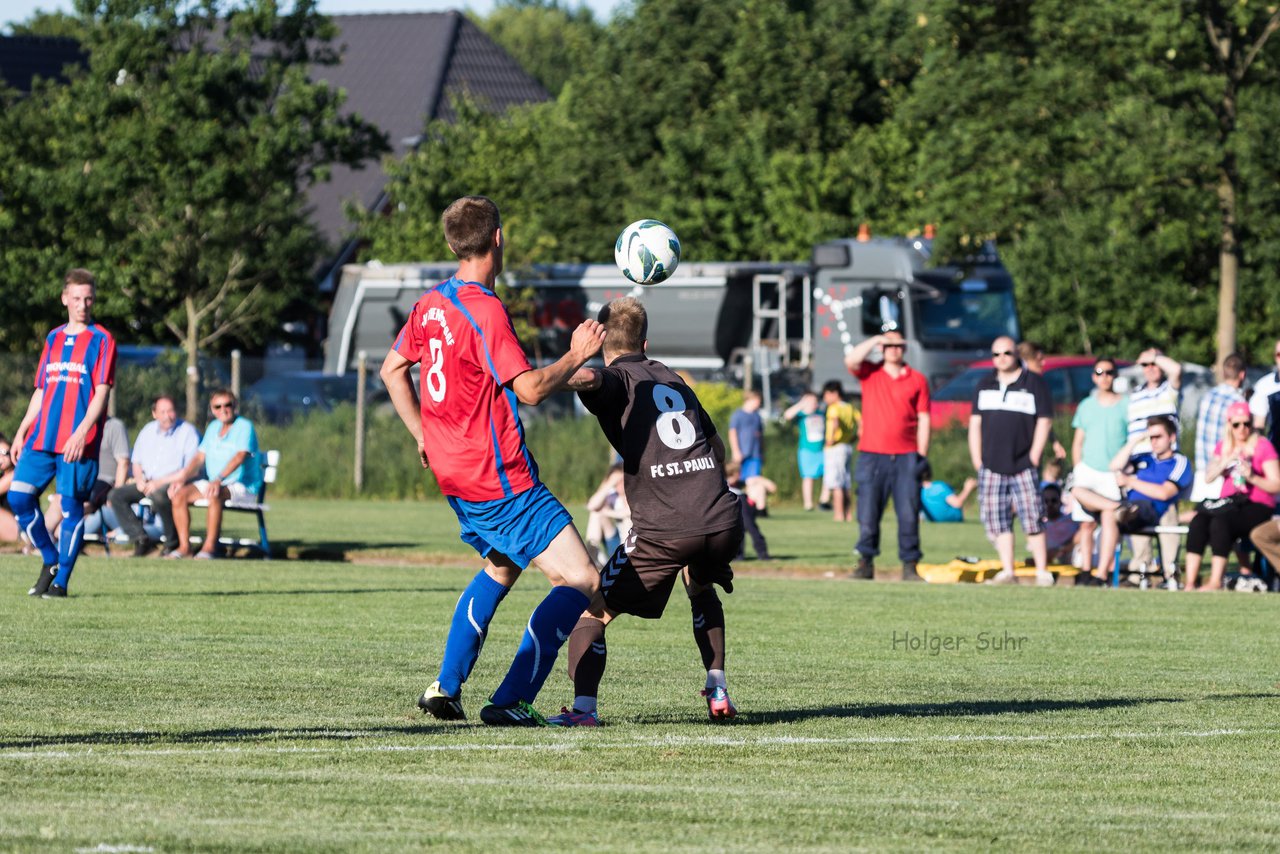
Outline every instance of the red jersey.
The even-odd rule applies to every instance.
[[[428,291],[417,303],[393,346],[406,360],[421,364],[420,392],[422,427],[426,454],[443,493],[466,501],[486,501],[511,497],[538,485],[537,466],[524,441],[515,393],[504,386],[531,367],[517,338],[506,309],[494,293],[482,285],[453,278]]]
[[[62,454],[65,443],[85,416],[97,385],[113,385],[116,354],[114,338],[106,330],[91,322],[85,330],[72,335],[66,333],[65,324],[56,328],[47,336],[37,369],[34,386],[43,390],[40,411],[26,444],[26,449]],[[97,459],[101,434],[101,422],[96,422],[89,427],[85,437],[85,459]]]
[[[891,377],[883,368],[883,364],[863,361],[853,373],[861,381],[862,409],[862,430],[858,450],[874,453],[894,455],[917,452],[917,429],[920,415],[929,413],[930,399],[927,381],[923,375],[904,364],[897,378]]]

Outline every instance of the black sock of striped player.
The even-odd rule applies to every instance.
[[[569,675],[574,684],[575,696],[574,709],[579,712],[590,712],[596,710],[599,686],[602,680],[607,661],[607,650],[605,638],[605,625],[598,620],[585,617],[578,622],[569,638]]]
[[[708,670],[724,670],[725,642],[725,619],[722,604],[713,588],[709,587],[703,592],[690,598],[692,614],[694,638],[700,652],[704,666]]]

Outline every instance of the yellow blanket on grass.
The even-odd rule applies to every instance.
[[[927,581],[935,584],[982,583],[1001,570],[1001,561],[993,559],[984,560],[961,558],[959,557],[945,564],[918,564],[917,569],[920,575]],[[1079,571],[1074,565],[1048,565],[1048,570],[1060,578],[1074,577]],[[1019,577],[1034,577],[1035,573],[1034,563],[1025,562],[1015,565],[1015,574]]]

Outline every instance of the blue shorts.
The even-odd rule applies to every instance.
[[[539,483],[534,487],[510,498],[479,502],[470,502],[451,496],[445,496],[459,519],[461,539],[486,558],[494,551],[506,556],[522,570],[538,555],[545,551],[555,537],[567,526],[572,525],[572,517],[545,485]]]
[[[56,480],[56,490],[59,495],[73,497],[85,502],[89,499],[98,474],[98,454],[94,452],[91,459],[84,458],[75,462],[66,462],[61,454],[28,449],[24,451],[18,462],[11,487],[12,491],[39,495],[51,481]]]
[[[741,476],[744,481],[748,478],[762,475],[762,459],[758,457],[745,457],[740,464],[740,470]]]
[[[797,453],[799,472],[802,479],[821,479],[824,471],[822,449],[810,450],[800,449]]]

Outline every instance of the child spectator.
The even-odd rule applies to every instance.
[[[977,486],[977,480],[971,477],[965,479],[960,494],[956,493],[951,486],[944,482],[935,480],[923,480],[921,484],[921,506],[923,514],[928,521],[939,523],[958,523],[963,521],[963,509],[964,505]]]
[[[1049,564],[1062,564],[1071,563],[1075,545],[1078,538],[1079,524],[1063,511],[1063,495],[1061,486],[1055,483],[1048,483],[1042,489],[1042,500],[1045,510],[1045,515],[1043,521],[1047,539],[1048,560]]]
[[[756,521],[761,514],[758,503],[765,495],[776,492],[776,483],[762,476],[758,475],[742,479],[740,464],[726,460],[725,467],[726,480],[730,489],[738,498],[744,529],[751,540],[758,560],[771,560],[765,538]],[[742,550],[737,559],[745,559],[745,543]]]
[[[816,392],[807,389],[797,402],[784,412],[784,419],[796,422],[798,429],[797,463],[801,480],[803,504],[806,511],[815,511],[814,496],[814,483],[821,483],[823,476],[823,451],[825,440],[825,408],[821,404]]]

